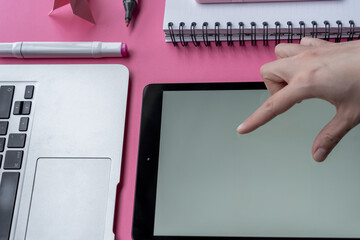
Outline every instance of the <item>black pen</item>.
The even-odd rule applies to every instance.
[[[128,27],[132,17],[133,13],[136,8],[138,4],[138,0],[123,0],[123,2],[125,10],[125,23],[127,27]]]

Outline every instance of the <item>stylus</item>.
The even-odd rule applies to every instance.
[[[30,58],[93,58],[116,57],[125,57],[128,55],[127,50],[127,44],[120,42],[16,42],[14,43],[0,43],[0,57]]]

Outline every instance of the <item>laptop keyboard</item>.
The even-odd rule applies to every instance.
[[[32,103],[34,92],[34,85],[28,85],[19,87],[14,85],[2,85],[0,88],[0,169],[2,173],[0,184],[0,240],[9,239],[11,230],[11,226],[15,207],[21,170],[23,164],[24,150],[27,143],[27,134],[30,118]],[[22,91],[23,93],[14,95],[16,91]]]

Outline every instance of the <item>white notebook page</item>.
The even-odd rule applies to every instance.
[[[269,23],[269,29],[275,28],[275,21],[281,22],[281,28],[287,28],[287,22],[291,21],[295,30],[299,28],[299,22],[303,21],[307,30],[312,26],[311,21],[316,21],[318,25],[319,29],[323,29],[325,20],[329,21],[331,28],[337,28],[337,20],[341,20],[345,30],[349,28],[349,20],[353,20],[355,23],[360,24],[360,15],[358,12],[360,8],[360,0],[332,0],[284,2],[248,3],[232,3],[210,4],[200,4],[193,0],[166,0],[166,4],[163,28],[166,33],[168,32],[168,23],[171,22],[174,24],[174,31],[178,30],[180,22],[185,22],[184,29],[190,29],[191,23],[196,21],[197,25],[197,29],[201,29],[203,22],[208,22],[209,29],[213,29],[216,22],[220,22],[220,29],[226,30],[226,26],[227,22],[231,22],[234,28],[238,28],[238,23],[243,22],[247,30],[251,27],[250,23],[255,22],[258,29],[262,28],[264,22]]]

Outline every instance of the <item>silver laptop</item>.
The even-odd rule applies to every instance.
[[[83,240],[114,239],[113,225],[116,190],[120,175],[129,73],[127,67],[120,65],[0,65],[0,240]]]

